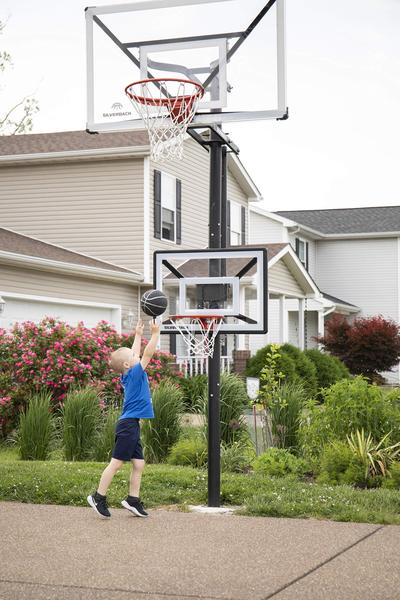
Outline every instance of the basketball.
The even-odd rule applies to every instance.
[[[165,312],[168,303],[167,298],[163,292],[159,290],[149,290],[142,295],[141,302],[141,306],[142,310],[146,315],[154,317],[158,316]]]

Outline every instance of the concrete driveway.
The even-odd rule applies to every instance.
[[[312,520],[244,517],[233,515],[212,515],[162,510],[151,510],[149,519],[134,518],[128,511],[112,509],[112,519],[102,520],[89,508],[2,502],[0,508],[0,600],[198,600],[303,600],[328,598],[332,600],[400,600],[400,527]]]

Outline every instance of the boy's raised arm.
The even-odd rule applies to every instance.
[[[143,334],[143,332],[144,326],[142,320],[140,319],[137,323],[135,331],[135,338],[132,346],[132,350],[134,354],[140,356],[141,344],[141,338]]]
[[[146,347],[143,353],[143,355],[140,361],[143,369],[145,369],[150,361],[156,349],[159,337],[160,327],[154,319],[150,323],[151,338]]]

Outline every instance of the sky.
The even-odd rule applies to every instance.
[[[225,126],[230,136],[240,149],[240,158],[264,197],[262,206],[270,211],[400,205],[400,0],[287,0],[287,78],[289,117],[287,121],[262,121]],[[86,129],[85,23],[83,14],[88,0],[1,0],[0,19],[7,23],[0,40],[0,50],[7,50],[12,55],[13,67],[0,77],[0,113],[27,94],[33,94],[40,104],[40,112],[35,115],[33,133]],[[117,4],[115,0],[98,4]]]

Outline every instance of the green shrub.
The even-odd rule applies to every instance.
[[[295,456],[285,449],[271,448],[256,458],[254,462],[254,470],[270,477],[283,477],[289,475],[302,476],[307,470],[307,466],[305,461]]]
[[[388,489],[400,489],[400,462],[395,462],[390,467],[388,475],[384,480],[381,486]]]
[[[363,429],[351,433],[347,438],[348,443],[354,455],[360,463],[364,466],[365,472],[365,479],[374,478],[378,476],[386,477],[390,466],[400,458],[400,441],[393,445],[388,442],[390,432],[386,433],[378,443],[372,437],[370,433],[366,434]]]
[[[193,466],[191,467],[201,468],[207,464],[207,442],[204,435],[192,435],[189,437],[183,437],[172,446],[168,458],[168,463],[172,465]]]
[[[222,373],[220,380],[220,438],[222,443],[230,444],[239,439],[247,430],[246,423],[243,414],[244,409],[249,405],[249,399],[247,395],[246,386],[242,378],[233,373]],[[203,413],[207,418],[208,409],[208,396],[204,398]]]
[[[282,381],[286,383],[301,380],[305,388],[308,397],[312,398],[316,395],[318,388],[317,370],[312,360],[303,352],[294,346],[289,344],[285,344],[278,347],[279,358],[276,361],[276,368],[277,372],[281,372],[284,376]],[[271,352],[273,345],[270,344],[257,351],[255,355],[248,360],[245,375],[252,377],[260,377],[261,372],[268,360],[268,356]]]
[[[92,387],[72,389],[67,395],[62,409],[63,425],[63,442],[66,461],[82,461],[91,457],[101,417],[101,411],[97,391]]]
[[[314,398],[317,393],[318,387],[317,370],[312,360],[309,359],[305,353],[294,346],[287,343],[281,346],[279,351],[290,356],[295,361],[295,371],[297,376],[303,384],[307,395],[310,398]]]
[[[306,392],[302,382],[294,382],[284,383],[278,387],[274,395],[269,404],[269,413],[271,417],[272,431],[274,437],[277,445],[281,448],[291,449],[292,451],[296,451],[298,447],[298,430],[300,422],[300,416],[306,401]]]
[[[260,377],[261,371],[267,362],[267,356],[271,351],[271,344],[270,344],[258,350],[256,354],[248,359],[245,375],[249,377]],[[296,380],[296,371],[295,362],[288,354],[282,354],[277,361],[277,371],[283,373],[285,382]]]
[[[346,436],[358,429],[370,432],[373,439],[380,440],[385,434],[390,432],[389,441],[395,443],[400,440],[400,412],[387,397],[378,386],[368,384],[366,380],[360,376],[353,379],[341,380],[329,388],[322,390],[324,404],[319,406],[314,401],[307,402],[301,417],[299,432],[299,439],[303,454],[310,457],[320,456],[323,446],[336,439],[346,441]]]
[[[342,379],[349,378],[350,374],[346,366],[338,358],[326,353],[320,351],[316,349],[310,349],[305,351],[305,355],[313,362],[316,368],[317,381],[318,389],[329,387]]]
[[[51,394],[47,393],[43,393],[31,397],[26,411],[20,414],[19,425],[17,436],[17,441],[19,448],[20,456],[22,460],[47,460],[51,447],[54,440],[55,430],[50,412],[51,400]]]
[[[325,446],[321,455],[320,470],[317,480],[319,483],[334,484],[339,484],[343,483],[343,478],[344,474],[349,467],[353,459],[353,454],[347,442],[336,440]]]
[[[242,378],[233,373],[222,373],[220,385],[220,412],[221,434],[221,442],[229,445],[241,437],[246,430],[245,420],[243,416],[243,411],[249,404],[249,400],[247,393],[246,386]]]
[[[249,472],[256,457],[254,446],[249,438],[244,438],[243,438],[230,444],[221,444],[221,451],[220,459],[221,463],[221,471],[226,472]]]
[[[103,417],[103,422],[97,433],[94,443],[93,456],[94,460],[98,462],[106,462],[110,460],[115,441],[115,432],[117,420],[121,411],[114,408],[109,408]]]
[[[158,463],[166,459],[172,446],[178,441],[181,431],[180,418],[184,410],[183,403],[183,394],[178,385],[165,378],[154,390],[152,394],[152,400],[155,418],[144,420],[142,428],[145,458],[147,462]]]
[[[196,412],[201,412],[203,405],[207,398],[208,386],[208,379],[207,375],[200,375],[195,375],[197,376],[183,378],[179,381],[179,385],[183,393],[183,400],[185,409]]]
[[[378,477],[372,478],[365,475],[365,470],[364,465],[360,463],[357,459],[353,458],[348,467],[344,473],[342,479],[343,484],[353,485],[357,487],[367,487],[369,488],[378,487],[381,483],[382,478]]]
[[[389,391],[384,390],[384,392],[386,396],[387,401],[389,401],[393,407],[399,409],[400,411],[400,388],[398,387],[394,388]]]

